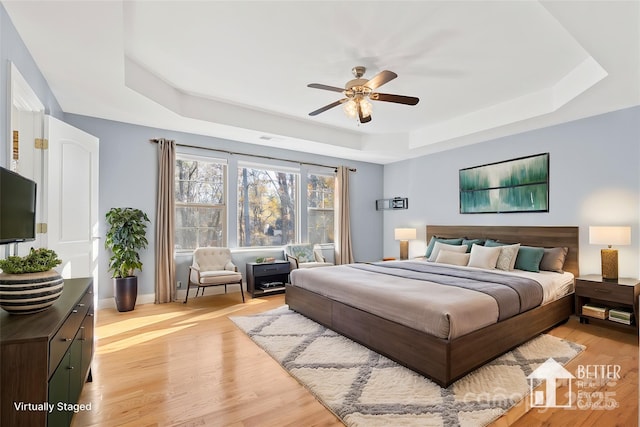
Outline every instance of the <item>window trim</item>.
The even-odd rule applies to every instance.
[[[176,153],[175,161],[182,160],[221,164],[223,167],[222,182],[223,194],[223,204],[210,204],[183,202],[174,201],[174,214],[179,207],[201,207],[218,209],[222,211],[222,246],[227,247],[229,239],[229,227],[228,222],[229,214],[228,210],[229,188],[229,168],[228,161],[225,159],[204,155],[178,152],[180,153]],[[194,249],[188,248],[176,249],[174,246],[174,253],[192,253]],[[184,229],[193,228],[197,229],[202,227],[180,227],[174,226],[174,239],[175,239],[178,228]],[[175,187],[174,192],[175,195]]]
[[[333,212],[334,220],[334,241],[335,239],[335,231],[336,217],[335,219],[336,208],[335,193],[336,195],[335,186],[337,175],[336,171],[321,171],[317,169],[307,170],[306,178],[307,184],[306,188],[308,187],[308,183],[310,175],[319,176],[330,177],[334,179],[334,192],[333,190],[334,205],[332,208],[318,207],[310,207],[309,202],[308,195],[306,199],[307,203],[306,210],[306,219],[307,223],[305,241],[310,242],[309,216],[309,211],[324,212]],[[335,242],[325,242],[321,243],[317,242],[313,242],[316,244],[335,244]]]
[[[282,245],[248,246],[244,246],[240,244],[240,218],[239,214],[240,206],[240,186],[241,172],[242,168],[275,172],[283,172],[293,174],[297,176],[295,193],[294,194],[296,199],[294,205],[296,211],[294,228],[295,232],[295,243],[301,243],[301,212],[302,208],[301,203],[302,172],[300,167],[296,167],[257,162],[243,160],[237,162],[236,175],[237,206],[238,212],[235,219],[236,235],[237,236],[236,245],[237,249],[249,249],[282,247],[284,243]]]

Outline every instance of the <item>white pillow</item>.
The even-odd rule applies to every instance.
[[[432,262],[436,261],[439,252],[442,250],[452,251],[458,253],[464,253],[467,249],[467,245],[452,245],[436,241],[431,254],[427,260],[428,261]]]
[[[500,255],[497,261],[496,268],[501,270],[508,271],[512,271],[514,268],[517,256],[520,246],[519,242],[518,244],[500,246],[501,250]]]
[[[440,251],[435,262],[438,263],[448,264],[460,266],[466,266],[468,263],[470,255],[469,253],[460,253],[448,250],[440,250]]]
[[[500,256],[501,251],[501,247],[487,247],[475,244],[473,244],[470,254],[470,258],[468,264],[469,267],[475,267],[487,269],[495,269],[499,255]]]

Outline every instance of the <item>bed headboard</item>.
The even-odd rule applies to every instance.
[[[564,269],[579,277],[579,228],[571,226],[465,226],[443,225],[427,225],[426,230],[427,245],[432,236],[457,238],[458,237],[492,239],[507,243],[521,243],[522,245],[544,247],[569,247],[565,262]]]

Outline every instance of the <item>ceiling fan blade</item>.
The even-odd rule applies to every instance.
[[[363,112],[359,102],[356,102],[358,114],[359,119],[360,123],[366,123],[371,121],[371,116],[369,113],[369,115],[365,117],[363,114]]]
[[[419,102],[419,98],[392,94],[377,93],[373,93],[369,96],[371,100],[398,103],[408,105],[415,105]]]
[[[372,90],[374,90],[379,87],[383,85],[396,78],[397,74],[393,72],[387,70],[383,70],[372,78],[364,85]]]
[[[308,114],[311,116],[315,116],[319,114],[337,106],[349,100],[347,99],[349,98],[344,98],[340,100],[339,100],[327,105],[320,108]]]
[[[308,87],[313,88],[327,90],[338,92],[344,92],[345,89],[332,86],[330,86],[322,84],[313,83],[307,85]]]

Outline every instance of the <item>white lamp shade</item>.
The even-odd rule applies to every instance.
[[[631,227],[625,226],[589,226],[589,243],[596,245],[631,245]]]
[[[417,235],[416,229],[410,228],[398,228],[394,229],[395,240],[412,240],[416,239]]]

